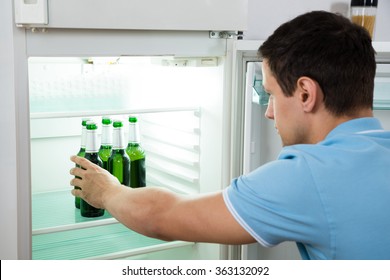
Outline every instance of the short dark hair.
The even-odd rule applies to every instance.
[[[326,109],[337,116],[353,114],[356,110],[364,108],[372,108],[373,102],[374,79],[376,70],[375,51],[372,46],[371,38],[369,34],[364,28],[352,23],[349,19],[337,14],[323,11],[314,11],[299,16],[290,21],[283,24],[261,45],[258,52],[260,56],[266,59],[272,73],[286,96],[291,96],[295,90],[297,80],[304,75],[317,81],[324,94],[324,101]]]

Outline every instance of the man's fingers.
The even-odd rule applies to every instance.
[[[81,189],[72,189],[71,191],[72,195],[73,195],[77,197],[81,197],[81,193],[82,193]]]
[[[76,167],[70,169],[70,174],[75,176],[78,177],[83,178],[86,171],[83,169]]]
[[[81,186],[83,182],[82,183],[82,179],[75,177],[76,178],[72,178],[70,182],[70,185],[73,186],[79,186],[79,187]]]
[[[84,169],[88,169],[92,163],[86,159],[78,156],[76,156],[74,155],[70,157],[70,160],[76,164],[80,166]]]

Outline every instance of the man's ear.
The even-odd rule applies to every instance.
[[[319,89],[317,82],[309,77],[303,76],[298,79],[297,84],[297,93],[303,108],[304,112],[311,112],[315,109],[316,105],[319,100],[320,96]]]

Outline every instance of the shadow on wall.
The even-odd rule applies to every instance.
[[[346,17],[350,16],[349,15],[349,5],[347,3],[337,2],[339,3],[335,3],[331,4],[330,12],[331,10],[331,12],[340,14]]]

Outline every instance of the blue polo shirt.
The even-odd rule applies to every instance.
[[[234,179],[229,187],[225,189],[223,194],[226,205],[237,221],[262,245],[268,247],[274,246],[284,241],[295,241],[303,259],[390,259],[390,131],[384,131],[379,121],[375,118],[361,118],[342,123],[330,132],[322,142],[313,145],[305,144],[284,147],[277,160],[268,163],[248,174]]]

